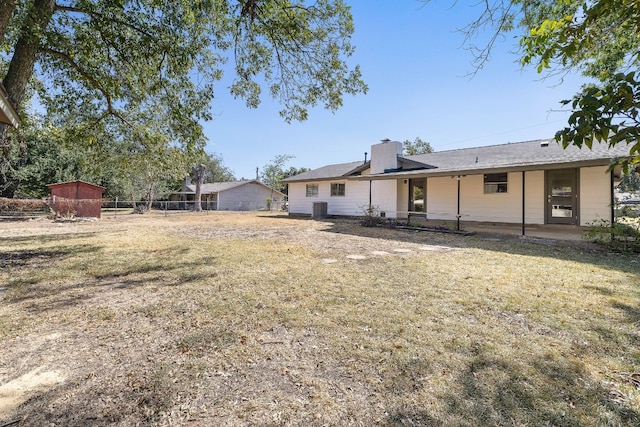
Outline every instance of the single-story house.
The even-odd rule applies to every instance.
[[[362,216],[370,208],[390,218],[405,219],[417,214],[431,220],[464,221],[522,224],[524,233],[524,224],[565,224],[585,226],[598,219],[612,220],[614,182],[619,175],[620,168],[608,169],[613,159],[629,156],[628,147],[594,143],[592,149],[570,146],[565,149],[553,140],[541,140],[445,151],[402,157],[402,142],[385,140],[372,146],[370,160],[325,166],[283,180],[288,186],[289,211],[291,215],[322,213],[329,215]]]
[[[285,199],[286,195],[268,186],[257,180],[245,180],[239,181],[211,183],[201,184],[201,198],[202,208],[208,210],[220,210],[241,211],[258,210],[278,208]],[[179,209],[191,209],[194,205],[196,185],[186,178],[180,191],[172,192],[169,198],[172,208]]]
[[[101,214],[103,187],[82,181],[78,180],[47,185],[51,193],[50,206],[58,216],[72,215],[77,217],[94,218],[100,218]]]
[[[3,85],[0,83],[0,123],[8,124],[16,128],[20,125],[20,119],[18,114],[12,103],[9,100],[9,98]]]

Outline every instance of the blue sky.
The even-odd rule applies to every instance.
[[[462,47],[464,35],[457,31],[479,15],[481,6],[435,0],[425,5],[415,0],[349,0],[355,25],[353,40],[357,52],[348,61],[359,65],[369,89],[367,95],[346,96],[343,107],[334,114],[321,108],[312,109],[306,122],[286,124],[278,114],[280,105],[265,97],[258,109],[247,109],[243,101],[227,95],[231,76],[218,83],[212,109],[215,119],[203,125],[208,138],[207,151],[219,154],[238,178],[255,179],[256,169],[270,163],[276,155],[285,154],[295,156],[286,166],[315,168],[328,164],[361,160],[372,145],[385,138],[401,141],[418,137],[429,142],[436,151],[498,144],[551,137],[565,125],[569,114],[560,110],[559,100],[571,98],[585,80],[578,76],[566,76],[561,83],[558,78],[543,79],[532,68],[523,70],[513,52],[517,45],[517,38],[509,38],[497,45],[488,64],[472,78],[466,76],[473,70],[471,53]]]

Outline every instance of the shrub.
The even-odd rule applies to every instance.
[[[631,223],[612,223],[606,220],[601,219],[589,224],[589,229],[585,234],[585,238],[610,249],[614,251],[628,253],[640,253],[640,230],[638,221]]]

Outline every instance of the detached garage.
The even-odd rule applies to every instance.
[[[101,214],[103,187],[82,181],[78,180],[74,181],[47,185],[51,192],[51,207],[58,216],[72,216],[81,217],[100,218]]]

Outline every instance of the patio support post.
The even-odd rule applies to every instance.
[[[460,231],[460,200],[461,178],[459,174],[457,177],[457,227],[456,231]]]
[[[611,235],[612,241],[614,238],[615,215],[615,197],[614,192],[615,182],[614,169],[612,168],[610,172],[610,199],[611,213],[610,211],[611,219]]]
[[[525,236],[525,171],[522,171],[522,236]]]

